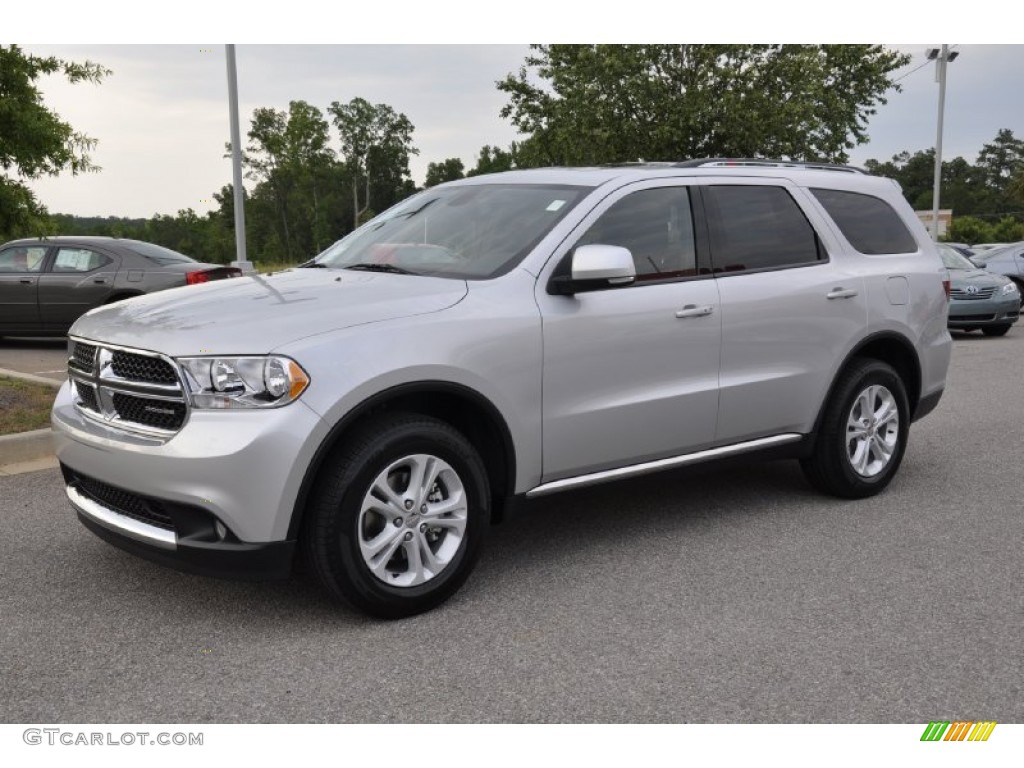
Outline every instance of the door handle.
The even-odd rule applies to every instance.
[[[30,285],[33,283],[33,280],[29,278],[23,278],[19,279],[19,284]]]
[[[94,279],[93,283],[98,284],[106,284],[106,279],[98,278],[100,279]]]
[[[858,295],[858,291],[853,289],[845,289],[840,287],[836,287],[826,294],[826,298],[830,300],[839,299],[851,298]]]
[[[703,306],[689,305],[685,305],[682,309],[675,312],[675,318],[682,319],[700,317],[704,317],[713,313],[713,306],[707,305]]]

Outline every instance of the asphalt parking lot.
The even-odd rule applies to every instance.
[[[460,594],[436,612],[399,622],[380,623],[337,607],[300,578],[277,584],[239,584],[183,575],[132,557],[100,541],[77,522],[64,499],[56,469],[0,479],[0,722],[635,722],[927,722],[938,719],[1024,722],[1024,613],[1021,475],[1024,422],[1024,327],[1001,339],[957,334],[946,396],[935,414],[914,426],[904,466],[885,494],[862,502],[844,502],[815,495],[792,462],[651,477],[542,499],[494,531],[480,566]]]

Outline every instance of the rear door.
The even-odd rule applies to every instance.
[[[103,304],[113,293],[114,281],[121,259],[115,255],[92,248],[76,246],[61,246],[56,248],[48,268],[39,278],[39,302],[41,318],[46,328],[52,330],[67,330],[76,319],[90,309]]]
[[[701,187],[710,240],[711,258],[721,298],[722,336],[719,413],[715,443],[723,445],[785,432],[804,433],[810,431],[830,382],[837,357],[865,327],[867,314],[863,279],[854,265],[844,260],[828,227],[802,190],[784,179],[734,178],[713,182]]]
[[[38,287],[39,277],[45,263],[47,246],[14,246],[0,251],[0,331],[15,332],[37,332],[41,330],[41,322],[38,304]]]

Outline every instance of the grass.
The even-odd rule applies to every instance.
[[[0,435],[5,435],[45,428],[50,425],[50,411],[56,395],[56,388],[12,378],[0,377]]]
[[[278,272],[292,268],[303,262],[283,263],[269,263],[259,262],[255,264],[256,271],[260,274],[265,275],[272,272]]]

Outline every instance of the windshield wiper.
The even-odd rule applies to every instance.
[[[396,266],[392,264],[380,263],[356,263],[358,264],[349,265],[343,268],[350,270],[381,272],[396,274],[415,275],[420,274],[401,267]]]
[[[325,264],[313,261],[309,261],[298,265],[299,268],[327,268]]]

